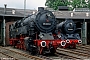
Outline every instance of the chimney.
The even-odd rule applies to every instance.
[[[43,11],[44,9],[44,7],[38,7],[38,11]]]

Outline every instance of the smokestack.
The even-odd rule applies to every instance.
[[[44,7],[38,7],[38,11],[43,11],[44,9]]]

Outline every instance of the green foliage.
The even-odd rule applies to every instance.
[[[56,10],[58,7],[59,6],[66,6],[67,4],[67,2],[63,0],[46,0],[46,1],[45,5]]]
[[[89,9],[90,7],[90,0],[89,0],[88,7]]]
[[[86,0],[72,0],[71,2],[67,0],[46,0],[46,1],[45,5],[56,10],[57,10],[58,6],[68,6],[70,10],[74,9],[75,8],[86,8],[86,7],[90,8],[90,2],[89,0],[88,4],[84,1]],[[81,1],[82,1],[82,2],[81,3]]]

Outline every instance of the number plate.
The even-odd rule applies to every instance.
[[[70,30],[74,30],[72,29],[67,29]]]
[[[51,23],[43,23],[43,25],[51,25]]]

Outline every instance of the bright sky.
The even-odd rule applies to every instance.
[[[23,9],[24,7],[24,0],[0,0],[0,7],[4,7],[4,4],[7,4],[7,7],[10,8],[18,8]],[[45,7],[45,4],[46,0],[26,0],[26,9],[37,9],[39,7]]]

